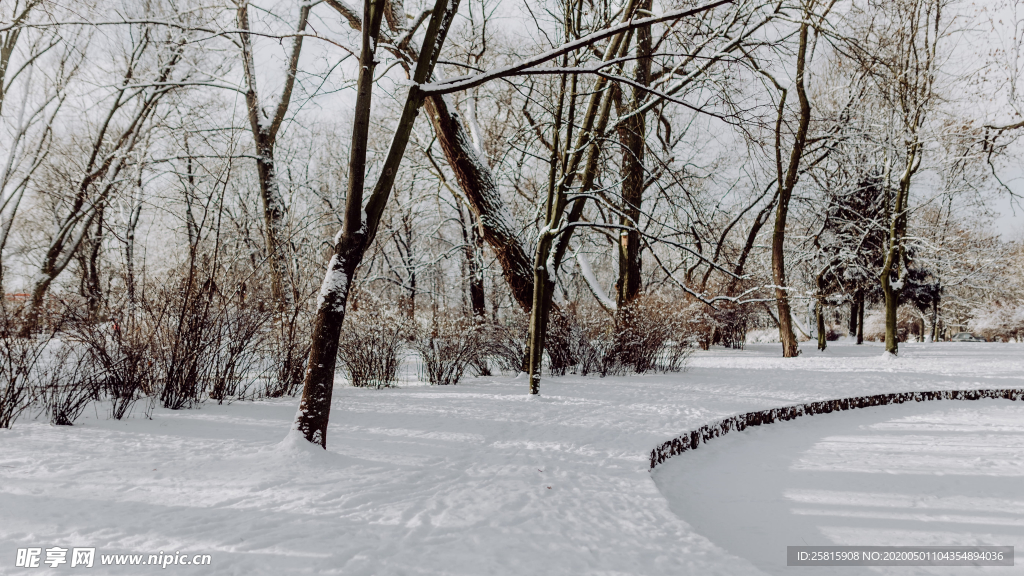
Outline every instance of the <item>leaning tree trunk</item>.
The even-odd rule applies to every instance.
[[[527,312],[531,309],[533,300],[533,283],[532,262],[527,252],[527,248],[512,220],[511,211],[501,196],[496,179],[491,171],[477,156],[470,136],[446,96],[430,96],[426,102],[426,107],[448,164],[467,199],[480,220],[484,240],[490,245],[501,268],[514,300]]]

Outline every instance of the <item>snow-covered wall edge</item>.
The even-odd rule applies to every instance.
[[[900,404],[911,401],[1002,399],[1017,401],[1024,400],[1024,389],[1005,389],[950,390],[894,393],[826,400],[745,413],[710,423],[665,442],[650,452],[650,470],[672,457],[697,448],[704,443],[733,431],[743,431],[748,427],[790,420],[804,416],[893,404]]]

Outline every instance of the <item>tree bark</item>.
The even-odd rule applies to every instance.
[[[410,137],[415,119],[424,102],[424,93],[417,87],[431,76],[449,27],[458,9],[459,0],[436,0],[425,35],[404,108],[378,179],[365,206],[363,199],[374,69],[376,64],[375,51],[378,42],[385,4],[384,0],[364,0],[362,39],[349,164],[349,179],[343,223],[318,298],[309,358],[295,428],[306,440],[326,448],[327,436],[339,339],[351,285],[357,268],[376,233]]]
[[[511,218],[511,211],[503,200],[492,172],[477,156],[470,136],[458,115],[445,96],[432,96],[426,100],[426,108],[433,124],[443,153],[460,187],[479,219],[483,233],[483,240],[488,243],[501,267],[512,296],[523,310],[529,312],[533,303],[533,286],[532,259],[528,256],[527,247]]]
[[[639,225],[646,173],[644,166],[646,143],[646,111],[640,111],[649,93],[641,88],[649,85],[651,76],[652,33],[649,25],[636,30],[636,59],[633,77],[634,82],[628,107],[620,112],[620,117],[628,115],[628,119],[620,125],[618,130],[622,148],[622,214],[619,224],[630,227],[620,234],[617,310],[621,311],[638,296],[641,290],[641,246]],[[638,12],[650,12],[652,0],[641,0],[637,7]]]
[[[865,296],[863,292],[859,291],[858,293],[857,322],[857,345],[862,345],[864,340],[864,325],[865,303]]]
[[[786,288],[784,248],[786,225],[790,200],[799,176],[799,167],[806,142],[811,112],[811,108],[805,91],[804,80],[805,63],[807,55],[809,24],[805,18],[800,27],[796,72],[796,85],[800,109],[798,128],[792,148],[788,169],[784,177],[781,170],[781,158],[780,135],[783,107],[785,96],[780,104],[776,132],[777,163],[779,170],[780,190],[772,242],[772,267],[777,303],[780,338],[783,348],[783,357],[796,357],[800,352],[792,325],[791,308]]]
[[[301,3],[298,22],[285,75],[285,82],[280,99],[270,114],[263,110],[257,88],[255,67],[249,29],[248,0],[241,0],[236,14],[243,61],[243,70],[247,85],[246,100],[248,116],[256,150],[256,159],[262,209],[267,256],[271,274],[271,293],[279,311],[286,311],[292,308],[297,296],[290,275],[286,207],[280,188],[274,157],[277,135],[289,107],[303,41],[303,34],[312,4],[305,2]]]

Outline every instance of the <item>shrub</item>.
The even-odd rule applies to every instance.
[[[47,343],[34,338],[22,338],[11,335],[0,336],[0,428],[9,428],[18,417],[30,404],[35,366]]]
[[[143,397],[154,394],[156,390],[152,344],[155,328],[152,323],[143,320],[143,315],[139,314],[104,323],[78,322],[72,330],[72,336],[82,344],[89,360],[89,371],[96,380],[97,393],[110,401],[110,417],[119,420],[130,414],[137,401]]]
[[[260,381],[260,365],[265,351],[261,348],[268,338],[266,327],[272,319],[272,313],[264,307],[247,305],[243,302],[233,302],[218,298],[216,304],[219,309],[216,313],[219,317],[217,322],[215,341],[211,351],[215,356],[210,374],[209,398],[221,403],[230,398],[244,398],[255,382]]]
[[[525,314],[515,311],[504,322],[485,325],[479,329],[479,345],[478,358],[493,361],[502,372],[515,374],[523,371],[524,366],[529,327],[529,319]]]
[[[50,331],[36,335],[24,337],[17,335],[23,332],[24,327],[19,317],[7,309],[4,303],[0,300],[0,428],[10,428],[21,413],[30,406],[38,385],[40,366],[46,362],[45,354],[53,339],[54,333],[64,322],[63,314],[48,324]]]
[[[602,372],[605,364],[605,360],[613,346],[614,322],[608,313],[596,307],[585,307],[573,302],[551,311],[545,349],[549,359],[549,370],[552,375],[564,375],[567,371],[585,375],[594,372]]]
[[[99,385],[97,374],[91,371],[88,354],[75,350],[68,344],[61,343],[38,366],[38,385],[36,393],[36,399],[51,424],[70,426],[74,423],[91,401],[98,399]]]
[[[267,396],[272,397],[293,396],[301,389],[311,344],[311,336],[307,328],[312,325],[312,320],[308,318],[297,308],[274,327],[272,342],[271,357],[273,383],[267,389]],[[350,320],[346,318],[346,323]]]
[[[691,352],[689,331],[693,326],[693,307],[679,304],[679,300],[667,295],[655,293],[643,295],[617,312],[614,342],[604,361],[603,374],[644,373],[650,371],[677,371],[683,369]]]
[[[199,285],[189,277],[174,288],[163,291],[159,295],[160,307],[152,314],[156,323],[154,362],[157,368],[157,375],[162,385],[160,400],[164,407],[175,410],[194,407],[205,401],[205,394],[217,370],[221,327],[214,301],[215,294],[213,282],[209,280]]]
[[[345,318],[339,343],[338,358],[340,364],[353,386],[382,388],[394,385],[409,329],[399,317],[380,306],[369,306],[364,301],[358,310],[350,310]]]
[[[482,327],[469,318],[456,318],[443,317],[435,319],[429,330],[422,330],[414,345],[421,358],[420,377],[435,385],[454,385],[458,383],[469,366],[480,358]]]

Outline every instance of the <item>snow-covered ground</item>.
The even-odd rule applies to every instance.
[[[570,377],[543,380],[541,399],[527,399],[525,378],[470,378],[455,387],[406,386],[388,391],[337,387],[326,453],[281,442],[295,413],[296,399],[155,412],[152,420],[109,421],[91,414],[69,429],[23,420],[0,434],[0,574],[45,570],[13,568],[18,547],[96,547],[98,564],[84,573],[144,574],[158,567],[99,567],[100,554],[211,553],[211,566],[168,566],[170,572],[197,574],[715,574],[746,575],[777,572],[768,565],[773,554],[785,555],[783,532],[821,538],[818,543],[946,543],[950,538],[965,545],[1004,535],[1023,551],[1024,498],[1002,488],[1009,482],[1024,486],[1024,406],[1006,402],[937,402],[816,416],[732,434],[669,461],[653,475],[648,471],[648,452],[661,442],[709,421],[749,410],[828,398],[896,391],[965,388],[1024,387],[1024,345],[941,343],[903,346],[899,360],[883,359],[880,346],[837,345],[790,360],[778,358],[778,345],[755,345],[744,351],[716,350],[695,356],[687,373],[618,378]],[[743,509],[733,501],[717,509],[710,499],[729,494],[733,486],[757,503],[744,527],[730,528]],[[968,444],[1000,438],[996,448],[956,457],[934,445],[951,437]],[[704,503],[687,496],[686,478],[706,479]],[[892,443],[910,446],[912,438],[923,443],[915,458],[903,458]],[[878,495],[879,507],[852,503],[866,494]],[[932,499],[912,500],[917,480]],[[753,476],[743,463],[761,464]],[[873,573],[868,569],[847,568],[845,573]]]
[[[870,408],[786,422],[723,437],[694,452],[675,457],[657,469],[655,479],[674,511],[698,532],[731,553],[747,559],[764,572],[773,575],[793,574],[794,568],[786,566],[786,546],[844,545],[861,546],[1014,546],[1019,555],[1024,546],[1024,403],[983,399],[977,402],[939,402]],[[959,574],[971,568],[861,567],[861,572],[877,574]],[[977,569],[993,575],[1022,573],[1019,558],[1017,566]],[[850,574],[850,567],[813,568],[814,574]]]

